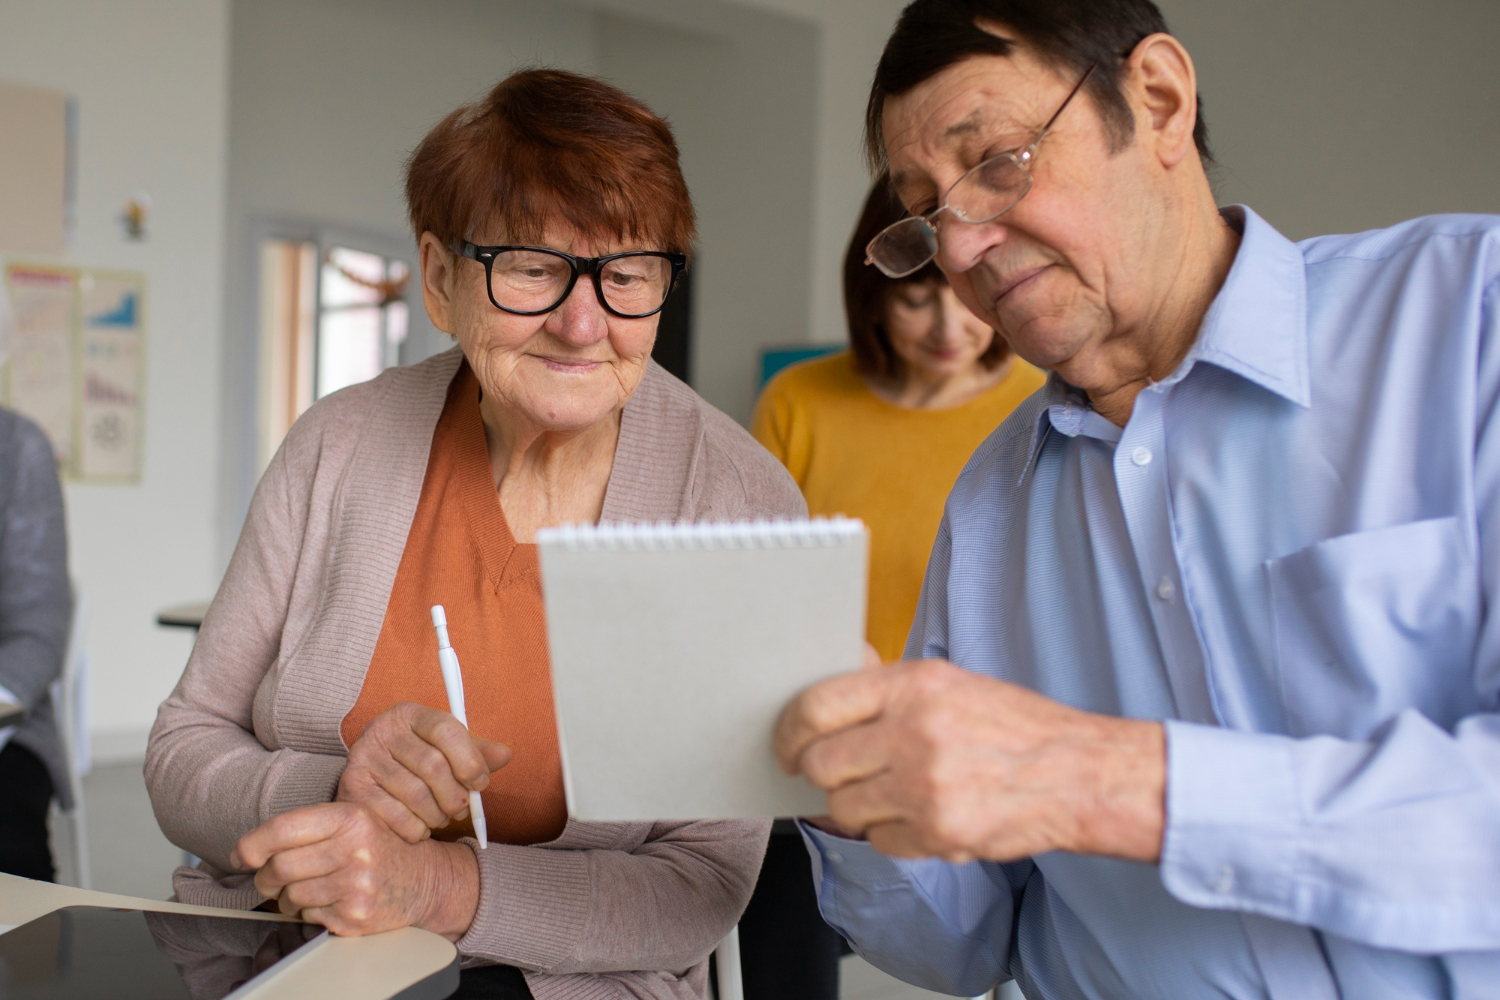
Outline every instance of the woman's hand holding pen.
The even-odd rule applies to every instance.
[[[488,785],[491,773],[507,765],[512,754],[508,747],[472,735],[452,714],[412,703],[400,703],[373,720],[350,749],[348,762],[338,786],[337,801],[364,804],[406,842],[414,844],[430,836],[431,832],[467,815],[470,790],[481,791]]]

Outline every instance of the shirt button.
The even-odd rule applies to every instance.
[[[1158,583],[1155,590],[1156,595],[1162,602],[1169,602],[1175,597],[1175,587],[1171,580],[1164,577]]]
[[[1135,465],[1143,467],[1151,463],[1153,459],[1153,454],[1151,450],[1144,446],[1139,446],[1132,451],[1131,459]]]
[[[1235,871],[1231,866],[1225,865],[1220,872],[1214,888],[1217,893],[1221,895],[1227,895],[1234,891],[1235,883]]]
[[[828,854],[829,861],[835,864],[838,864],[842,862],[842,858],[841,854],[835,851],[830,851]]]

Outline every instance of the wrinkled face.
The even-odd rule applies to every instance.
[[[1153,201],[1151,170],[1137,143],[1112,152],[1110,136],[1091,98],[1081,93],[1064,111],[1039,147],[1032,168],[1034,187],[1015,207],[991,222],[972,226],[943,213],[938,217],[939,265],[964,303],[1003,334],[1016,353],[1038,365],[1055,369],[1083,361],[1117,329],[1149,310],[1151,275],[1143,260]],[[1010,57],[980,56],[955,64],[906,94],[888,99],[884,111],[884,137],[896,193],[913,214],[927,213],[941,204],[947,191],[967,170],[997,153],[1025,148],[1077,82],[1018,47]]]
[[[989,348],[995,335],[992,328],[966,308],[949,285],[938,279],[920,283],[908,282],[895,285],[887,296],[884,325],[893,349],[906,365],[937,378],[959,375],[970,369]]]
[[[495,307],[489,299],[483,264],[455,257],[450,324],[487,397],[548,431],[580,431],[611,416],[625,405],[641,382],[654,345],[659,315],[638,319],[622,319],[607,312],[600,303],[590,276],[581,274],[568,298],[552,312],[539,316],[512,315]],[[579,256],[593,256],[649,248],[601,243],[567,228],[551,227],[537,245]],[[502,243],[486,234],[475,243]]]

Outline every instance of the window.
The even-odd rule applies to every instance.
[[[347,386],[371,379],[399,362],[401,346],[407,335],[409,315],[405,298],[412,268],[406,260],[334,244],[321,251],[318,241],[271,238],[261,242],[259,312],[260,339],[258,448],[260,469],[268,464],[292,424],[314,401]]]
[[[344,247],[332,247],[325,256],[321,269],[316,368],[316,393],[317,399],[350,385],[369,380],[385,369],[399,363],[399,349],[407,334],[408,314],[404,296],[411,271],[406,262]]]

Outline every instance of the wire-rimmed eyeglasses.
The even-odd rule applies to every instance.
[[[907,217],[885,228],[866,246],[867,264],[872,264],[889,278],[903,278],[920,270],[936,257],[939,247],[935,223],[938,215],[946,211],[963,223],[980,224],[992,221],[1011,209],[1025,197],[1033,183],[1031,168],[1039,144],[1097,67],[1092,63],[1058,108],[1024,148],[1002,152],[983,161],[963,174],[949,189],[941,206],[923,215]]]
[[[631,251],[597,257],[581,257],[550,249],[528,246],[478,246],[466,241],[454,249],[461,256],[478,261],[485,266],[489,299],[496,308],[515,315],[534,316],[553,312],[571,294],[580,275],[590,275],[601,306],[614,316],[631,319],[648,317],[660,312],[686,263],[685,254],[653,251]]]

